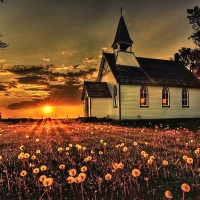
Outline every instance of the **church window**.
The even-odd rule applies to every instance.
[[[141,86],[140,91],[140,107],[147,107],[148,105],[148,90],[146,86]]]
[[[118,104],[117,90],[116,86],[114,86],[113,89],[113,108],[117,108]]]
[[[189,107],[189,93],[187,88],[183,88],[182,91],[182,107]]]
[[[162,107],[168,107],[170,106],[169,102],[170,104],[169,99],[169,89],[167,87],[163,87],[162,92]]]

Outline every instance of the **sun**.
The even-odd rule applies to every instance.
[[[43,108],[46,113],[49,113],[51,111],[51,107],[50,106],[46,106]]]

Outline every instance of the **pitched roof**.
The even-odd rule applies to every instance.
[[[131,44],[129,45],[133,44],[133,41],[132,41],[128,32],[128,30],[125,23],[123,16],[121,16],[119,22],[117,30],[114,41],[111,47],[114,48],[115,48],[117,44],[121,44],[123,43],[127,44]]]
[[[179,87],[189,87],[200,88],[200,83],[192,73],[187,69],[184,66],[181,62],[166,60],[148,58],[136,57],[137,60],[140,66],[141,67],[135,67],[119,65],[116,65],[115,56],[116,55],[112,53],[108,53],[104,52],[103,54],[109,65],[118,83],[131,83],[135,84],[156,85],[176,86]]]
[[[87,91],[89,97],[98,98],[111,98],[111,95],[107,85],[107,83],[103,82],[87,82],[85,80],[84,84],[84,87],[82,95],[82,101],[84,98],[85,91]]]

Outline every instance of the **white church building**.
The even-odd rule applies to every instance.
[[[101,118],[108,117],[112,119],[119,120],[144,119],[194,118],[200,118],[200,83],[192,73],[176,58],[175,61],[150,58],[136,57],[132,50],[132,46],[133,42],[127,29],[123,16],[121,15],[115,37],[112,45],[113,53],[102,52],[102,56],[99,68],[97,80],[94,82],[85,81],[84,83],[81,100],[83,101],[84,117],[94,117]]]

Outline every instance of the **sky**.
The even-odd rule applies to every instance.
[[[95,81],[98,73],[97,65],[101,57],[102,49],[111,50],[121,13],[119,8],[123,7],[123,14],[130,36],[134,43],[132,49],[136,56],[153,58],[166,59],[173,58],[174,54],[183,47],[196,48],[191,40],[187,39],[192,33],[192,28],[187,17],[187,10],[200,5],[199,0],[91,0],[4,0],[4,3],[0,3],[0,33],[3,35],[0,40],[9,44],[4,50],[0,50],[0,111],[2,114],[2,118],[18,118],[27,117],[36,118],[48,117],[57,118],[67,118],[83,116],[83,105],[81,101],[81,95],[84,80],[91,81]],[[51,112],[44,112],[44,105],[52,106]]]

